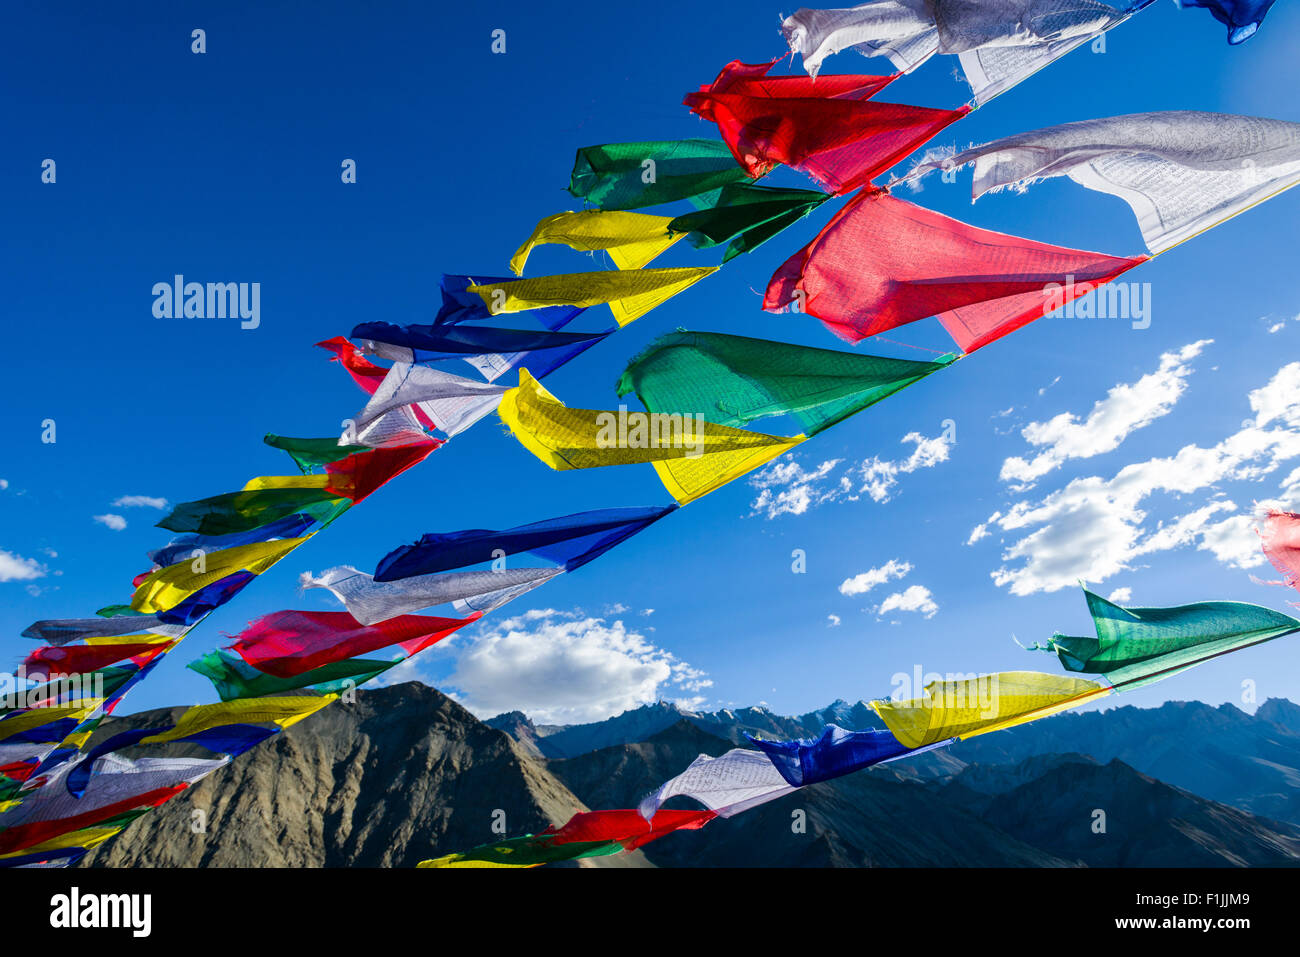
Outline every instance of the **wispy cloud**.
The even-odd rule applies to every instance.
[[[882,616],[892,611],[898,611],[920,613],[926,618],[932,618],[939,609],[928,588],[918,585],[912,585],[903,591],[889,595],[882,601],[877,610],[878,614]]]
[[[882,566],[875,567],[843,581],[839,587],[839,592],[847,597],[866,593],[876,587],[894,579],[901,579],[911,571],[913,566],[909,563],[892,559]]]
[[[123,516],[112,513],[91,516],[94,521],[101,524],[114,531],[121,531],[127,527],[127,521]]]
[[[143,507],[157,509],[163,509],[167,507],[169,501],[165,498],[142,495],[126,495],[118,498],[111,503],[113,507],[129,508],[134,507]]]

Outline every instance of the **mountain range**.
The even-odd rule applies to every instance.
[[[1272,698],[1251,715],[1234,707],[1189,702],[1057,716],[809,787],[735,817],[665,837],[631,854],[583,860],[580,866],[1287,866],[1300,863],[1300,705]],[[358,692],[355,703],[337,703],[239,758],[88,856],[82,866],[409,867],[420,860],[539,830],[586,809],[635,807],[641,797],[703,755],[747,745],[746,732],[772,738],[814,737],[829,721],[853,730],[882,726],[865,702],[842,702],[800,716],[781,716],[761,707],[695,713],[662,701],[595,723],[567,726],[537,725],[516,711],[482,721],[435,689],[413,682]],[[157,710],[108,721],[98,734],[162,724],[171,713]],[[689,799],[675,797],[668,806],[693,807]]]

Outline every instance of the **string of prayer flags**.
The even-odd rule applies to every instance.
[[[1300,182],[1300,123],[1236,115],[1193,111],[1171,111],[1118,116],[1070,123],[1002,138],[946,157],[925,160],[909,175],[909,179],[937,169],[949,170],[973,164],[972,198],[1007,188],[1023,190],[1036,181],[1064,175],[1083,186],[1121,198],[1133,209],[1149,251],[1158,254],[1228,219]]]
[[[371,624],[361,622],[348,612],[301,611],[287,610],[265,615],[257,619],[235,637],[228,647],[253,668],[277,678],[293,678],[329,664],[369,653],[378,649],[397,645],[409,656],[441,640],[479,617],[475,615],[465,619],[402,615]]]
[[[591,561],[674,510],[676,505],[663,507],[635,507],[600,509],[541,521],[503,530],[469,529],[447,533],[428,533],[413,544],[401,546],[383,557],[376,568],[374,581],[385,582],[441,572],[485,562],[494,562],[507,556],[526,553],[557,563],[566,571],[572,571]]]
[[[482,613],[493,609],[562,573],[564,568],[508,568],[414,576],[396,581],[378,582],[370,575],[346,565],[326,570],[319,576],[304,574],[299,582],[303,589],[322,588],[332,593],[360,623],[367,625],[378,624],[394,617],[450,602],[460,611]]]
[[[727,145],[719,141],[700,139],[608,144],[581,148],[577,151],[569,188],[570,193],[603,210],[629,210],[687,199],[699,206],[709,206],[716,198],[716,191],[728,184],[750,179],[743,169],[738,169]]]
[[[689,234],[690,243],[697,248],[708,248],[725,244],[724,264],[742,253],[751,251],[804,217],[830,198],[830,194],[814,190],[766,187],[747,183],[737,183],[723,187],[716,205],[670,219],[667,228],[675,234]]]
[[[1177,0],[1181,8],[1200,8],[1208,10],[1214,18],[1228,27],[1228,43],[1234,45],[1242,43],[1256,33],[1275,0]]]
[[[93,672],[125,660],[139,658],[146,660],[168,649],[177,639],[154,635],[134,635],[120,637],[93,639],[84,645],[44,646],[29,654],[22,663],[27,678],[49,680],[52,675],[72,676]]]
[[[1219,655],[1300,631],[1300,620],[1257,605],[1228,601],[1213,601],[1163,608],[1124,608],[1085,589],[1085,597],[1095,625],[1096,637],[1055,636],[1043,647],[1033,649],[1055,652],[1066,671],[1100,674],[1118,690],[1128,690],[1168,676]]]
[[[836,351],[725,334],[679,331],[659,337],[629,363],[615,388],[620,398],[633,391],[651,413],[694,412],[719,425],[742,427],[759,418],[789,414],[795,417],[810,437],[952,363],[954,356],[946,356],[934,361],[915,361]]]
[[[303,542],[307,538],[289,538],[231,548],[211,553],[194,562],[182,563],[158,569],[149,575],[136,591],[131,603],[133,609],[147,614],[163,612],[173,608],[202,589],[240,571],[255,575],[260,574]]]
[[[684,103],[700,116],[715,122],[736,160],[751,178],[761,177],[780,164],[804,171],[836,195],[855,190],[889,169],[941,130],[970,112],[969,105],[950,110],[881,103],[865,100],[893,77],[849,77],[859,88],[856,95],[841,91],[842,83],[809,83],[800,96],[775,96],[753,88],[753,71],[770,69],[771,64],[760,67],[733,62],[709,85],[686,97]]]
[[[717,271],[717,267],[670,267],[553,275],[471,286],[469,290],[480,296],[490,312],[496,315],[558,305],[589,306],[608,304],[618,326],[625,326],[707,276]]]
[[[524,370],[520,370],[520,386],[504,395],[497,413],[524,447],[553,469],[562,470],[642,463],[653,463],[661,481],[679,504],[687,504],[782,454],[805,440],[805,436],[779,437],[714,424],[690,413],[654,415],[567,408]]]
[[[967,679],[932,682],[925,687],[925,697],[898,702],[889,699],[872,701],[871,705],[900,743],[910,748],[919,748],[952,738],[965,738],[1007,728],[1053,714],[1108,694],[1112,688],[1090,680],[1032,672],[1002,672]]]
[[[144,632],[177,637],[183,635],[183,629],[170,625],[155,616],[137,616],[112,618],[64,619],[39,620],[28,627],[20,634],[24,637],[41,640],[53,645],[64,645],[84,638],[122,636]]]
[[[522,276],[529,255],[536,246],[546,244],[564,244],[577,251],[605,251],[619,270],[642,268],[679,240],[682,236],[670,234],[667,227],[672,218],[622,211],[585,210],[554,214],[539,221],[530,236],[511,258],[509,267],[516,276]]]
[[[336,502],[323,502],[308,507],[304,512],[296,513],[247,531],[217,536],[186,534],[173,537],[167,545],[148,553],[150,560],[162,567],[197,558],[201,555],[233,547],[278,539],[301,537],[316,521],[325,521],[340,508]],[[118,613],[130,610],[128,605],[125,609],[116,609]]]
[[[844,206],[818,236],[780,267],[767,286],[763,309],[776,312],[792,304],[821,320],[833,333],[853,343],[904,324],[935,315],[963,352],[971,352],[1057,309],[1146,261],[1149,256],[1119,257],[1051,245],[975,227],[879,192],[863,192]]]

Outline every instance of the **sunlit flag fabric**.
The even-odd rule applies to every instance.
[[[25,637],[45,641],[54,645],[64,645],[77,640],[87,638],[121,636],[145,632],[179,638],[184,632],[183,628],[166,623],[156,616],[141,616],[137,615],[112,618],[67,619],[40,620],[27,627],[21,634]]]
[[[1274,0],[1178,0],[1181,8],[1200,8],[1209,10],[1216,20],[1228,26],[1228,43],[1233,44],[1243,43],[1257,32]]]
[[[340,446],[336,440],[327,438],[292,438],[269,433],[263,439],[265,444],[287,452],[304,474],[312,472],[314,468],[344,458],[353,453],[367,451],[363,446]]]
[[[192,561],[200,555],[233,547],[278,539],[300,537],[318,520],[324,520],[338,508],[336,503],[324,502],[310,507],[304,512],[291,515],[248,531],[218,536],[208,536],[189,534],[176,536],[164,547],[150,552],[148,556],[157,566],[164,567],[184,561]]]
[[[325,487],[266,488],[224,493],[195,501],[177,504],[167,516],[157,523],[158,527],[177,532],[191,532],[206,536],[221,536],[249,532],[293,515],[305,513],[317,506],[339,504],[340,496]]]
[[[890,732],[871,729],[851,731],[829,723],[818,738],[787,741],[770,741],[746,734],[750,741],[767,755],[787,783],[794,787],[800,787],[826,780],[878,764],[917,754],[919,750],[906,747]],[[939,741],[922,750],[945,746],[951,741]]]
[[[505,395],[497,412],[523,446],[556,471],[651,462],[665,486],[679,504],[687,504],[784,453],[806,439],[803,435],[787,438],[740,430],[677,414],[648,419],[644,414],[633,413],[637,418],[609,411],[567,408],[524,370],[520,371],[520,386]]]
[[[244,571],[254,575],[260,574],[303,542],[307,538],[289,538],[225,549],[205,555],[196,572],[196,562],[185,562],[159,569],[148,576],[136,591],[131,603],[133,608],[146,614],[164,612],[175,607],[202,589],[240,571]]]
[[[1149,251],[1159,253],[1300,182],[1300,123],[1194,110],[1125,115],[1070,123],[1004,138],[920,164],[911,175],[974,164],[972,197],[1007,188],[1023,189],[1039,180],[1063,175],[1088,188],[1120,197],[1133,209]]]
[[[716,206],[681,215],[670,220],[667,228],[674,233],[689,234],[690,243],[697,248],[708,248],[725,244],[724,264],[742,253],[751,251],[807,215],[830,198],[830,194],[814,190],[779,188],[740,183],[723,187]]]
[[[681,236],[669,234],[667,227],[672,218],[622,211],[585,210],[577,212],[570,211],[551,215],[538,222],[530,236],[510,260],[510,267],[516,276],[522,276],[529,255],[536,246],[544,244],[564,244],[577,251],[605,251],[618,269],[640,269],[674,244]]]
[[[420,363],[459,359],[471,365],[489,382],[526,362],[537,367],[541,376],[562,365],[604,339],[613,328],[593,333],[572,333],[475,326],[399,325],[378,322],[359,325],[353,331],[354,337],[363,340],[363,351],[397,362]]]
[[[871,102],[865,99],[891,80],[887,77],[853,77],[861,89],[857,94],[842,92],[833,81],[846,79],[838,76],[818,85],[809,84],[803,96],[772,96],[764,90],[753,92],[753,71],[768,69],[734,62],[728,65],[713,83],[686,97],[684,103],[703,118],[715,121],[737,161],[751,177],[761,177],[780,164],[806,172],[833,193],[840,194],[856,189],[890,168],[942,129],[969,113],[969,107],[950,110]]]
[[[1108,694],[1111,690],[1108,686],[1084,679],[1033,672],[1002,672],[973,678],[949,681],[935,681],[925,687],[925,697],[905,701],[877,700],[869,703],[898,740],[908,748],[918,748],[952,738],[964,738],[999,730],[1047,716]]]
[[[825,57],[849,48],[868,56],[887,56],[898,70],[911,71],[935,53],[956,54],[977,102],[982,104],[1082,44],[1116,26],[1153,0],[1139,0],[1122,9],[1090,0],[878,0],[847,9],[817,10],[801,8],[783,22],[782,30],[792,51],[801,54],[805,70],[816,76]]]
[[[364,499],[397,476],[418,464],[443,444],[443,440],[429,438],[421,442],[388,448],[379,448],[351,455],[337,462],[328,463],[325,468],[329,479],[327,489],[356,503]]]
[[[78,797],[82,796],[92,778],[95,763],[99,758],[128,747],[175,742],[193,743],[215,753],[237,756],[280,730],[288,728],[332,703],[334,696],[308,697],[280,697],[233,701],[189,707],[169,726],[131,729],[111,736],[91,749],[61,777],[68,791]]]
[[[335,358],[331,361],[337,361],[345,368],[358,386],[368,393],[373,393],[388,372],[385,367],[375,365],[364,358],[356,347],[345,337],[337,336],[315,344],[333,353]]]
[[[479,617],[461,619],[407,615],[397,616],[373,625],[362,624],[349,613],[285,610],[262,616],[237,635],[228,647],[255,669],[275,677],[291,678],[328,664],[396,645],[409,655],[429,646]]]
[[[337,566],[318,575],[304,574],[299,582],[303,589],[323,588],[335,595],[358,621],[367,625],[380,623],[397,616],[450,602],[460,611],[486,612],[521,594],[520,588],[535,587],[564,572],[564,568],[508,568],[497,570],[468,571],[408,577],[396,581],[380,582],[350,566]]]
[[[345,658],[290,676],[272,676],[252,667],[236,654],[224,649],[216,649],[187,664],[188,668],[208,678],[222,701],[281,694],[288,691],[308,689],[323,693],[337,693],[360,685],[400,663],[401,658],[390,660],[359,658]]]
[[[913,361],[816,348],[726,334],[680,331],[662,336],[629,363],[615,388],[620,397],[634,391],[651,413],[692,412],[720,425],[742,427],[759,418],[792,414],[809,437],[949,365],[954,357],[947,356],[935,361]]]
[[[587,307],[602,304],[608,305],[618,325],[623,326],[644,315],[685,289],[716,271],[718,267],[671,267],[552,275],[470,287],[470,291],[477,293],[494,315],[564,304]]]
[[[48,678],[53,674],[71,675],[92,672],[121,661],[139,656],[147,658],[166,650],[176,640],[165,636],[136,635],[102,639],[91,639],[90,643],[81,645],[47,646],[38,649],[27,656],[22,663],[28,677],[36,679]]]
[[[686,796],[698,801],[721,817],[726,818],[795,791],[770,758],[762,752],[743,749],[733,749],[718,757],[701,755],[682,773],[667,781],[639,803],[640,815],[649,820],[655,817],[664,803],[674,796]]]
[[[1147,260],[1148,256],[1120,257],[1051,245],[975,227],[884,194],[864,192],[846,204],[816,238],[779,268],[767,287],[763,308],[774,312],[793,304],[822,321],[835,334],[852,343],[928,316],[936,316],[962,350],[971,352],[1060,307]]]
[[[508,388],[470,379],[427,366],[398,361],[390,369],[386,377],[364,408],[353,417],[349,435],[362,444],[382,444],[407,434],[422,434],[415,412],[420,410],[435,426],[452,428],[459,423],[455,413],[475,400],[488,412],[495,408],[495,403],[481,401],[502,395]],[[393,416],[399,416],[403,426],[394,429],[391,425]]]
[[[488,319],[493,316],[480,296],[468,291],[471,286],[512,281],[513,277],[504,277],[481,275],[477,276],[444,274],[440,282],[442,305],[434,320],[434,325],[455,325],[462,322]],[[534,309],[526,314],[528,318],[553,331],[561,329],[585,311],[585,307],[568,306]]]
[[[556,563],[568,572],[584,565],[674,510],[676,505],[664,507],[631,507],[594,510],[541,521],[503,530],[469,529],[455,532],[426,534],[413,544],[401,546],[387,554],[378,564],[374,577],[378,583],[447,571],[521,553],[527,553]]]
[[[609,144],[582,148],[577,151],[569,189],[570,193],[603,210],[627,210],[687,199],[701,206],[711,205],[716,198],[716,191],[728,184],[750,179],[746,173],[737,167],[727,145],[717,140],[688,139],[672,141],[655,141]]]
[[[35,846],[65,833],[87,827],[129,810],[161,804],[195,782],[228,763],[227,758],[217,760],[190,758],[146,758],[135,761],[109,756],[98,760],[84,794],[77,798],[61,786],[42,787],[4,815],[5,830],[0,831],[0,853],[11,853]]]
[[[1227,601],[1200,602],[1181,606],[1126,609],[1085,589],[1084,593],[1095,625],[1096,637],[1054,636],[1043,650],[1055,651],[1065,670],[1103,675],[1117,689],[1127,690],[1169,676],[1191,666],[1226,653],[1300,631],[1300,620],[1257,605]]]
[[[1284,577],[1282,581],[1272,584],[1281,584],[1300,589],[1300,514],[1270,509],[1264,517],[1263,527],[1260,531],[1263,552],[1272,564]]]

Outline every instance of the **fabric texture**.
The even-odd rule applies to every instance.
[[[703,249],[725,244],[724,263],[743,253],[751,251],[806,216],[831,197],[828,193],[812,190],[764,187],[748,183],[739,183],[723,186],[716,205],[670,219],[667,228],[675,234],[688,234],[693,246]]]
[[[729,183],[737,183],[749,178],[743,169],[738,169],[727,145],[719,141],[703,139],[608,144],[581,148],[577,151],[569,188],[570,193],[603,210],[631,210],[690,198],[701,205],[710,205],[717,191]]]
[[[554,275],[470,287],[470,291],[480,295],[488,309],[496,315],[562,304],[587,307],[607,303],[619,327],[625,326],[717,270],[717,267],[673,267]]]
[[[935,315],[960,348],[968,353],[996,340],[1145,262],[1149,256],[1118,257],[1053,245],[977,228],[884,194],[863,193],[846,204],[814,240],[791,257],[772,277],[765,294],[764,308],[774,312],[793,304],[822,321],[835,334],[853,343],[904,324]]]
[[[619,430],[617,413],[567,408],[522,369],[519,386],[505,395],[497,412],[520,443],[550,467],[559,470],[652,462],[662,482],[679,504],[687,504],[784,453],[806,439],[801,435],[789,438],[761,434],[678,416],[648,422],[625,420],[632,428]]]
[[[672,218],[622,211],[585,210],[577,212],[570,211],[552,215],[540,220],[530,236],[511,258],[509,266],[516,276],[522,276],[528,258],[535,246],[553,243],[564,244],[577,251],[605,251],[618,269],[641,269],[681,238],[668,232],[668,224]]]
[[[1133,209],[1149,251],[1158,254],[1300,182],[1300,123],[1198,111],[1174,111],[1136,114],[1070,123],[1004,138],[945,157],[926,159],[910,175],[919,177],[932,170],[974,165],[972,198],[1007,188],[1022,189],[1041,179],[1066,176],[1085,187],[1119,197]]]
[[[633,391],[651,413],[698,413],[718,425],[743,427],[760,418],[791,414],[810,437],[952,363],[954,356],[930,362],[897,359],[836,351],[725,334],[680,331],[662,336],[629,363],[615,388],[620,398]]]

